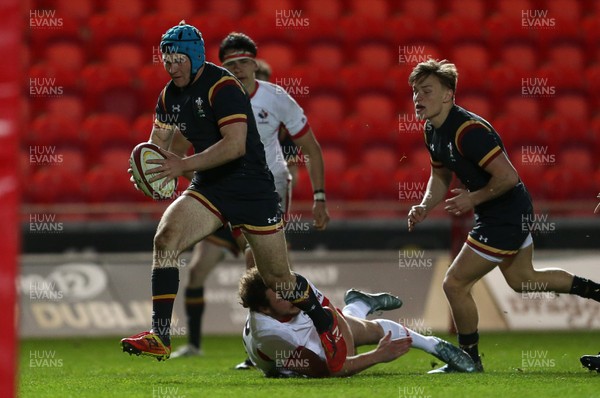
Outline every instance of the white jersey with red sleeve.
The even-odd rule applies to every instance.
[[[299,357],[301,348],[306,348],[317,354],[323,361],[327,360],[317,331],[311,319],[303,311],[285,323],[261,313],[250,310],[243,332],[243,342],[250,359],[267,376],[271,377],[295,375],[295,372],[289,368],[301,368],[305,365]],[[331,306],[329,300],[312,286],[314,291],[323,306]]]
[[[276,180],[289,179],[289,174],[286,162],[278,139],[280,126],[285,126],[292,138],[298,138],[309,131],[309,124],[302,108],[281,86],[265,81],[255,80],[256,86],[254,92],[250,94],[251,104],[265,152],[267,164]]]

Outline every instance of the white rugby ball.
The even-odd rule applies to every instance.
[[[159,165],[145,162],[151,159],[165,159],[158,146],[149,142],[145,142],[137,145],[132,152],[129,161],[133,177],[139,189],[147,196],[156,200],[161,199],[167,199],[171,197],[177,188],[177,179],[173,179],[162,188],[160,187],[164,180],[163,178],[152,183],[148,181],[153,176],[144,174],[149,169],[159,167]]]

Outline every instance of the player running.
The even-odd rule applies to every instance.
[[[126,352],[152,356],[160,360],[169,358],[171,353],[170,336],[170,321],[179,283],[178,257],[182,252],[228,223],[241,230],[252,249],[257,268],[268,286],[306,312],[314,323],[325,350],[328,366],[333,371],[339,371],[346,357],[346,344],[339,330],[337,313],[321,306],[311,286],[305,278],[291,272],[283,229],[282,211],[275,188],[272,174],[267,166],[264,148],[259,135],[247,91],[237,78],[225,69],[205,61],[204,41],[199,30],[183,21],[163,34],[160,44],[165,69],[172,79],[159,95],[156,110],[156,118],[149,140],[161,148],[166,159],[147,161],[157,166],[147,172],[153,182],[164,178],[165,182],[190,172],[194,172],[192,183],[183,195],[170,204],[161,218],[154,240],[152,275],[152,329],[121,340],[122,349]],[[195,152],[193,156],[181,157],[166,150],[180,141],[183,136],[191,142]]]
[[[348,356],[341,369],[336,372],[330,371],[326,365],[325,356],[316,331],[310,319],[299,309],[282,299],[272,290],[266,287],[256,269],[247,272],[241,279],[239,291],[242,305],[250,310],[243,332],[243,339],[246,350],[253,362],[268,377],[285,377],[301,375],[313,377],[345,377],[358,373],[378,363],[389,362],[403,355],[412,347],[420,349],[449,364],[452,369],[458,372],[475,372],[475,366],[470,356],[460,349],[437,337],[421,335],[395,322],[386,319],[366,320],[366,316],[376,311],[397,309],[403,304],[398,298],[385,293],[371,295],[352,289],[346,293],[344,310],[339,323],[347,345]],[[361,354],[356,354],[355,347],[378,343],[377,349]],[[322,305],[334,308],[329,300],[313,287]]]
[[[283,125],[292,139],[309,161],[307,165],[312,186],[315,193],[313,207],[314,227],[318,230],[325,229],[329,220],[324,187],[324,164],[320,146],[314,135],[302,108],[298,104],[282,87],[265,81],[259,81],[254,77],[259,67],[256,58],[258,50],[254,40],[242,33],[230,33],[221,43],[218,56],[224,67],[240,80],[250,94],[250,100],[260,136],[265,152],[267,164],[274,177],[275,187],[281,201],[284,217],[288,212],[291,200],[291,176],[279,140],[280,129]],[[173,352],[172,358],[199,355],[201,343],[201,323],[204,310],[204,284],[209,274],[225,256],[225,249],[229,249],[235,256],[246,247],[245,240],[239,228],[230,229],[226,225],[196,245],[190,263],[190,279],[185,291],[185,308],[188,324],[188,344]],[[254,264],[251,250],[247,250],[245,254],[247,268],[251,268]]]
[[[424,220],[432,209],[444,200],[454,173],[468,189],[452,189],[453,196],[445,201],[445,210],[451,215],[459,215],[474,209],[475,224],[460,252],[446,273],[443,288],[451,308],[460,346],[473,358],[479,370],[484,371],[478,352],[478,316],[476,304],[471,294],[471,287],[486,274],[498,266],[508,284],[516,291],[548,291],[573,294],[600,301],[600,284],[571,274],[561,269],[533,269],[533,241],[526,220],[533,219],[533,209],[531,197],[508,158],[499,135],[487,121],[455,104],[455,97],[458,74],[455,65],[445,60],[440,62],[430,59],[417,65],[410,74],[409,83],[412,87],[416,116],[425,121],[425,143],[431,155],[431,174],[422,202],[410,209],[408,216],[408,228],[411,232],[416,225]],[[440,372],[453,371],[446,365]]]

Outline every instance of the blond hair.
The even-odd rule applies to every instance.
[[[456,66],[445,59],[441,61],[439,61],[432,59],[427,59],[429,60],[417,64],[413,69],[409,77],[408,82],[410,86],[413,86],[431,75],[435,75],[442,85],[450,89],[455,93],[457,84],[458,74]]]

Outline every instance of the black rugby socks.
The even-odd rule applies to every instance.
[[[185,309],[187,317],[188,331],[188,339],[189,343],[199,349],[201,345],[201,324],[205,306],[204,297],[204,290],[203,286],[198,288],[187,288],[185,292]]]
[[[569,292],[570,294],[574,294],[584,298],[592,299],[596,301],[600,302],[600,284],[596,283],[592,281],[578,276],[574,276],[571,288]]]
[[[179,269],[176,267],[155,267],[152,271],[152,303],[153,307],[152,320],[152,331],[159,336],[166,346],[170,346],[170,329],[172,313],[175,298],[178,290],[179,282]]]
[[[307,280],[301,275],[294,273],[297,282],[293,285],[293,290],[287,294],[285,298],[307,314],[313,322],[319,334],[321,334],[329,329],[333,323],[332,315],[323,308]]]

